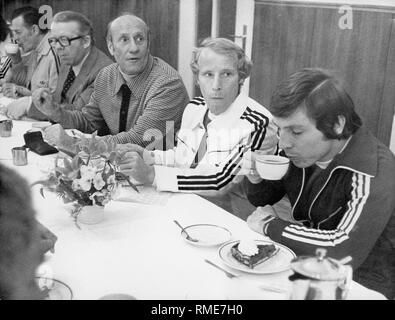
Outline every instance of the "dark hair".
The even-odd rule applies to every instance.
[[[0,15],[0,42],[4,42],[7,37],[10,31],[7,23],[3,18],[1,14]]]
[[[32,27],[33,25],[37,25],[40,31],[44,34],[48,32],[48,28],[47,27],[43,28],[40,28],[39,22],[41,18],[44,14],[43,13],[39,13],[39,9],[30,6],[27,6],[16,9],[12,12],[11,19],[12,20],[20,16],[22,17],[25,25],[29,27]]]
[[[52,23],[67,22],[74,21],[78,23],[80,27],[80,30],[79,30],[82,35],[89,35],[91,39],[91,44],[93,45],[95,41],[94,39],[93,28],[91,21],[84,15],[80,13],[72,11],[61,11],[63,12],[58,12],[54,17]]]
[[[31,245],[37,228],[37,223],[34,217],[35,213],[32,207],[30,189],[24,179],[12,170],[0,164],[0,299],[9,299],[13,298],[15,285],[14,283],[16,275],[12,273],[17,269],[21,255],[24,255]],[[34,280],[34,274],[31,279]]]
[[[273,94],[271,101],[270,110],[274,116],[282,118],[290,116],[298,107],[305,107],[307,115],[316,122],[316,128],[322,132],[327,139],[342,139],[347,138],[355,132],[362,124],[362,120],[356,112],[353,101],[340,83],[329,71],[317,68],[306,68],[292,74],[289,78],[279,84]],[[334,132],[334,126],[338,121],[338,116],[343,116],[345,119],[345,126],[341,134]]]

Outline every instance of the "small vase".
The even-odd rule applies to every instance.
[[[105,217],[104,208],[103,206],[91,205],[93,206],[83,206],[81,210],[77,217],[77,222],[80,223],[84,224],[91,225],[99,223],[104,220]]]
[[[90,158],[85,154],[85,155],[80,153],[79,155],[82,160],[85,164],[88,162],[88,157],[89,159],[89,165],[98,169],[103,169],[105,165],[105,160],[99,156],[97,156]]]

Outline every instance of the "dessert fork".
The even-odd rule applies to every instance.
[[[193,242],[197,242],[200,241],[196,239],[191,237],[184,228],[184,226],[183,228],[177,220],[173,220],[176,225],[181,228],[184,233],[185,233],[186,237],[187,240],[188,238],[188,240]]]
[[[268,291],[279,293],[286,293],[287,291],[286,289],[278,287],[274,285],[262,284],[262,283],[258,285],[258,288],[263,290]],[[213,266],[224,272],[227,277],[231,279],[234,278],[240,278],[240,276],[234,274],[226,270],[207,259],[204,260],[204,261]]]
[[[239,276],[234,274],[230,272],[229,272],[226,270],[219,266],[207,259],[204,260],[204,261],[220,270],[224,272],[227,277],[232,278],[236,278]]]

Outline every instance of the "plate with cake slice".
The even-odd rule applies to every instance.
[[[221,226],[216,225],[212,224],[196,224],[185,227],[181,232],[181,235],[184,240],[194,245],[201,246],[218,246],[230,240],[232,236],[231,232],[227,229]]]
[[[221,259],[227,266],[240,271],[257,274],[268,274],[282,272],[288,270],[291,262],[296,256],[294,252],[285,246],[274,242],[263,240],[255,240],[243,241],[237,240],[228,242],[222,245],[219,250],[219,255]]]

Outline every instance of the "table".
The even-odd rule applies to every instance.
[[[173,222],[174,218],[184,226],[201,223],[216,224],[231,230],[234,240],[249,237],[263,240],[267,238],[250,230],[244,221],[196,195],[190,194],[166,194],[162,204],[148,204],[114,201],[107,205],[105,220],[96,225],[81,225],[81,229],[77,228],[61,201],[49,193],[45,199],[41,198],[38,186],[32,189],[34,205],[38,219],[58,236],[55,254],[48,253],[43,265],[54,278],[63,281],[73,289],[74,299],[97,299],[107,294],[118,293],[128,294],[140,299],[195,299],[288,299],[290,294],[269,291],[259,288],[260,284],[274,286],[289,290],[291,286],[288,276],[293,273],[289,270],[277,274],[259,275],[247,274],[233,270],[224,265],[218,255],[218,247],[198,247],[185,242],[180,234],[180,230]],[[13,166],[11,158],[11,147],[24,145],[22,134],[31,128],[32,121],[15,121],[12,136],[7,138],[0,138],[0,161],[5,165],[14,168],[30,182],[34,182],[42,176],[42,172],[53,160],[54,155],[41,157],[29,151],[28,155],[29,165],[20,167]],[[383,295],[353,282],[348,299],[385,299]],[[203,259],[208,259],[241,277],[230,279],[221,271],[207,264]]]

